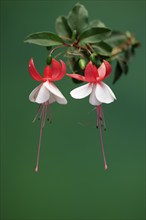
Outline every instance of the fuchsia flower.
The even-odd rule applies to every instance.
[[[67,100],[65,98],[56,86],[51,82],[53,81],[57,81],[63,78],[66,73],[66,66],[64,62],[60,60],[60,64],[57,60],[53,59],[52,58],[52,62],[51,66],[47,65],[44,70],[44,77],[41,76],[37,71],[34,65],[33,59],[31,59],[29,63],[29,71],[32,78],[37,81],[42,82],[39,86],[34,89],[29,96],[29,100],[40,104],[44,103],[48,101],[49,103],[50,104],[54,102],[58,102],[60,104],[67,104]]]
[[[40,116],[41,120],[40,135],[38,147],[38,153],[36,166],[35,170],[36,172],[38,171],[38,167],[40,154],[40,147],[42,134],[42,130],[45,124],[46,116],[47,118],[47,113],[49,113],[49,107],[51,103],[56,102],[60,104],[67,104],[67,101],[63,95],[60,91],[54,84],[52,81],[57,81],[62,79],[66,73],[66,66],[64,62],[62,61],[58,62],[57,60],[53,59],[52,60],[51,66],[47,65],[44,70],[44,77],[41,76],[36,69],[34,64],[33,59],[30,59],[29,66],[29,71],[32,78],[37,81],[41,82],[42,83],[38,86],[30,93],[29,98],[30,101],[33,102],[40,104],[36,116],[34,120],[34,122],[40,113]]]
[[[97,127],[99,128],[101,145],[102,145],[102,150],[104,161],[104,165],[105,169],[108,169],[107,165],[104,151],[104,147],[102,137],[102,131],[101,127],[103,122],[105,128],[105,124],[104,117],[101,104],[104,103],[108,104],[109,103],[113,102],[116,98],[110,87],[103,82],[103,80],[109,76],[111,72],[111,66],[107,61],[103,60],[103,62],[98,69],[94,64],[92,64],[91,60],[87,65],[84,72],[84,76],[82,76],[78,74],[67,74],[68,76],[76,79],[81,81],[88,82],[88,83],[84,85],[74,89],[70,92],[71,96],[76,99],[81,99],[86,97],[90,94],[89,100],[90,104],[96,106],[97,116]]]

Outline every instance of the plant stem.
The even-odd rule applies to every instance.
[[[62,45],[60,45],[56,47],[51,50],[50,55],[52,55],[56,50],[61,48],[64,47],[69,47],[71,45],[69,44],[65,43]]]
[[[135,39],[133,35],[132,37],[128,38],[126,42],[114,48],[113,49],[111,55],[111,57],[113,57],[120,53],[121,53],[126,50],[131,46],[134,45],[134,43],[133,43]],[[137,46],[141,45],[140,44],[139,42],[135,42],[136,47]]]

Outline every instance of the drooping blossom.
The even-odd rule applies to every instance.
[[[51,65],[47,65],[44,70],[44,75],[43,77],[40,75],[35,67],[34,63],[32,57],[29,62],[29,66],[28,69],[31,76],[34,80],[41,82],[41,84],[34,89],[30,94],[28,99],[32,102],[38,103],[39,107],[36,115],[33,121],[35,121],[37,117],[41,118],[40,135],[39,139],[38,150],[37,161],[35,170],[37,173],[38,169],[40,154],[40,149],[42,134],[42,130],[45,124],[46,118],[48,117],[50,104],[54,102],[56,102],[60,104],[67,104],[67,101],[63,95],[53,82],[53,81],[57,81],[62,79],[66,73],[66,66],[64,62],[62,61],[58,62],[57,60],[53,59]]]
[[[105,128],[104,114],[103,116],[102,106],[102,102],[108,104],[114,101],[116,98],[114,94],[108,85],[103,82],[103,80],[109,76],[111,72],[111,65],[105,60],[104,59],[102,63],[98,68],[90,61],[87,65],[84,72],[84,76],[77,74],[66,74],[70,77],[88,83],[84,85],[74,89],[70,92],[71,96],[76,99],[81,99],[86,97],[89,96],[89,103],[92,105],[96,106],[97,116],[97,127],[99,128],[101,147],[102,145],[102,152],[104,160],[104,168],[107,169],[108,167],[106,161],[102,136],[102,124]]]

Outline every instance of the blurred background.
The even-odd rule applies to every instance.
[[[52,119],[52,124],[47,123],[44,129],[43,134],[39,172],[35,174],[34,170],[36,161],[40,122],[31,123],[37,110],[37,104],[29,103],[28,96],[32,89],[39,84],[32,80],[28,72],[28,60],[33,57],[38,71],[42,72],[45,65],[45,61],[48,53],[46,49],[38,46],[23,43],[26,36],[31,33],[41,31],[55,31],[55,20],[60,15],[67,15],[77,1],[72,0],[28,1],[8,1],[1,0],[1,7],[1,216],[2,220],[12,219],[19,220],[42,219],[84,220],[88,219],[107,220],[145,220],[145,214],[145,56],[145,0],[105,1],[80,1],[89,11],[90,19],[99,19],[112,29],[133,32],[142,45],[136,50],[136,54],[130,64],[129,75],[123,76],[116,84],[112,85],[113,75],[107,82],[116,95],[117,101],[110,105],[102,105],[107,123],[107,131],[103,133],[107,161],[109,169],[104,171],[103,162],[98,131],[96,127],[96,113],[88,102],[88,98],[79,101],[71,98],[68,92],[77,86],[69,78],[65,78],[56,84],[68,100],[68,105],[64,106],[55,103],[51,105]]]

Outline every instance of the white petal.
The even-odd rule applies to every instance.
[[[50,96],[50,93],[49,92],[43,84],[40,85],[33,90],[29,96],[29,100],[33,102],[39,103],[40,104],[45,102],[49,100]]]
[[[51,95],[51,99],[48,101],[51,102],[49,103],[54,102],[54,100],[60,104],[67,104],[67,101],[63,95],[57,87],[51,82],[48,82],[48,81],[44,83],[44,85],[46,88],[47,89],[52,93]]]
[[[50,92],[56,96],[60,97],[61,99],[63,95],[62,94],[58,88],[56,87],[54,83],[46,81],[44,84],[44,85]]]
[[[52,102],[56,102],[56,101],[53,94],[50,93],[49,104],[54,103]]]
[[[81,99],[87,97],[92,91],[92,87],[94,86],[90,83],[86,84],[75,89],[70,92],[71,96],[76,99]]]
[[[96,106],[101,105],[101,102],[98,101],[95,94],[95,90],[96,86],[93,86],[93,89],[91,94],[90,95],[89,100],[90,104]]]
[[[116,96],[115,95],[111,89],[108,85],[104,83],[107,88],[112,96],[113,96],[113,97],[116,101]]]
[[[62,104],[67,104],[67,102],[66,98],[62,95],[62,98],[59,97],[52,94],[53,96],[53,97],[57,103]]]
[[[113,102],[116,98],[114,94],[110,88],[110,87],[105,84],[106,83],[101,82],[96,85],[95,93],[96,97],[99,101],[103,103],[108,103],[106,104]]]
[[[36,97],[41,86],[40,84],[39,86],[38,86],[31,92],[29,96],[29,100],[32,102],[35,102],[36,98]]]

